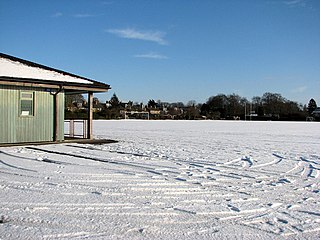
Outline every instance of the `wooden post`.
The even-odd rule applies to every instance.
[[[58,94],[54,94],[53,97],[54,95],[54,132],[53,141],[56,142],[58,141],[59,130],[58,121],[59,123],[58,118],[59,112],[58,105],[59,107],[58,100]]]
[[[92,133],[92,127],[93,113],[93,109],[92,111],[93,105],[93,92],[88,92],[88,113],[87,130],[87,139],[91,139],[93,138]]]
[[[69,128],[69,136],[73,138],[75,133],[75,126],[74,119],[70,119]]]
[[[58,95],[63,89],[64,88],[60,85],[58,90],[54,93],[50,90],[50,94],[53,95],[54,100],[53,101],[53,108],[54,110],[53,115],[54,113],[53,120],[53,141],[55,142],[59,141],[59,116],[59,100]]]

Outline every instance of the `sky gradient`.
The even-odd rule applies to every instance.
[[[199,103],[205,102],[209,97],[220,93],[229,94],[236,93],[251,100],[252,96],[260,96],[266,92],[279,93],[291,100],[306,104],[313,97],[320,106],[320,1],[316,0],[176,0],[151,1],[83,0],[29,1],[0,0],[0,52],[110,84],[112,88],[110,92],[97,96],[103,100],[110,99],[115,92],[122,101],[146,102],[150,99],[172,102],[194,100]]]

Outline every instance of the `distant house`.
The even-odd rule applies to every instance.
[[[320,107],[318,107],[310,114],[316,119],[320,119]]]
[[[70,94],[88,94],[88,101],[87,138],[92,139],[92,111],[93,93],[98,92],[104,92],[110,89],[109,85],[45,66],[4,54],[0,53],[0,144],[14,143],[55,142],[64,141],[64,111],[65,95]]]

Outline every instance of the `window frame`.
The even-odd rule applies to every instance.
[[[34,117],[35,115],[35,93],[34,91],[22,90],[21,89],[19,96],[19,117],[24,117],[22,118],[29,117]],[[31,112],[30,114],[30,110],[28,114],[23,114],[24,110],[23,112],[22,105],[22,101],[31,101]],[[26,97],[26,95],[28,95],[31,97]],[[24,111],[27,112],[29,111]]]

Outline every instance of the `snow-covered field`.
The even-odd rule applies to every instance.
[[[0,239],[215,239],[320,239],[320,123],[198,121],[94,121],[94,133],[95,137],[119,140],[118,143],[102,145],[68,144],[0,148]]]

